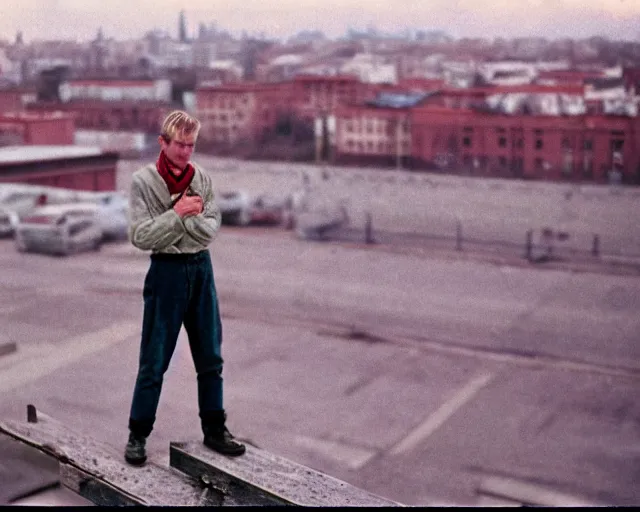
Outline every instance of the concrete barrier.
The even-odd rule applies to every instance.
[[[36,448],[58,460],[62,485],[97,505],[112,506],[134,505],[151,506],[235,506],[270,505],[333,506],[403,506],[398,503],[374,495],[327,475],[249,445],[244,456],[229,458],[211,451],[199,442],[171,442],[170,447],[170,467],[150,461],[138,468],[124,462],[123,455],[90,437],[71,429],[29,405],[27,409],[27,422],[0,421],[0,433]]]

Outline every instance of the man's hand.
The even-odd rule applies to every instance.
[[[201,197],[196,195],[189,196],[183,195],[176,203],[173,208],[180,217],[183,218],[190,215],[196,215],[203,212],[203,202]]]

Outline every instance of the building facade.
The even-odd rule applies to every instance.
[[[0,114],[0,145],[10,145],[19,144],[30,145],[53,144],[74,144],[74,135],[75,129],[74,116],[60,112],[46,113],[20,112]]]
[[[44,113],[62,112],[74,116],[76,128],[91,130],[129,131],[137,131],[147,133],[157,133],[165,116],[174,107],[163,102],[108,101],[98,100],[78,100],[64,103],[60,102],[40,102],[29,105],[28,111]]]
[[[640,175],[640,133],[638,119],[634,117],[594,115],[570,116],[528,116],[499,114],[466,109],[451,109],[426,104],[413,109],[411,115],[412,167],[463,173],[481,176],[494,176],[563,181],[591,181],[603,183],[611,179],[614,173],[620,173],[624,182],[635,183]]]
[[[328,139],[335,157],[333,161],[343,164],[359,164],[404,167],[408,164],[411,150],[410,108],[389,108],[370,106],[343,106],[336,109],[336,127],[335,140]]]
[[[275,127],[279,119],[292,113],[295,104],[291,99],[291,84],[241,83],[199,87],[196,92],[197,115],[201,123],[199,140],[206,145],[231,148],[240,144],[253,144]]]
[[[96,148],[83,148],[71,146],[48,146],[16,146],[0,148],[0,183],[22,183],[38,185],[54,186],[78,190],[103,191],[116,191],[116,184],[118,153],[104,152]]]

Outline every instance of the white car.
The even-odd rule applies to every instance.
[[[0,184],[0,236],[9,236],[13,234],[18,221],[20,217],[27,214],[40,205],[49,204],[53,204],[70,201],[73,196],[72,192],[61,189],[55,189],[52,187],[21,184]]]
[[[36,208],[33,212],[20,220],[15,230],[15,242],[17,250],[23,252],[34,252],[58,255],[68,255],[73,253],[91,250],[100,250],[103,238],[103,233],[98,221],[97,214],[99,207],[94,203],[69,203],[61,205],[49,205]]]
[[[246,190],[238,190],[234,191],[226,191],[219,194],[216,198],[216,202],[220,208],[222,216],[222,223],[225,224],[242,226],[253,225],[278,225],[286,223],[287,213],[290,208],[287,199],[282,199],[266,194],[262,194],[255,196],[251,196]]]
[[[104,192],[102,193],[96,193],[95,199],[89,199],[89,201],[97,203],[98,207],[96,214],[98,222],[102,230],[104,240],[128,240],[129,206],[128,198],[119,192]]]

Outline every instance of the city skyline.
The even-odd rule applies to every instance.
[[[519,3],[506,0],[431,0],[427,6],[404,0],[394,2],[346,0],[320,2],[316,0],[272,0],[267,3],[257,0],[245,0],[242,9],[218,0],[191,0],[187,3],[179,0],[139,0],[135,2],[115,0],[102,4],[80,0],[4,0],[3,13],[0,23],[0,38],[12,42],[20,31],[26,43],[36,40],[68,40],[87,41],[94,39],[100,27],[106,37],[118,39],[135,39],[154,29],[164,30],[176,38],[179,12],[184,9],[189,36],[195,36],[201,23],[212,24],[237,36],[243,32],[284,39],[304,30],[319,30],[332,38],[344,35],[348,28],[363,30],[372,25],[382,32],[396,33],[405,30],[441,30],[456,38],[467,37],[544,37],[550,39],[602,36],[612,39],[640,41],[640,0],[523,0]]]

